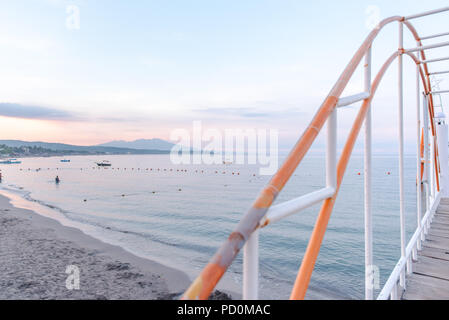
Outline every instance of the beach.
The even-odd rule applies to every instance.
[[[137,257],[117,246],[110,245],[85,234],[77,229],[61,225],[58,221],[44,217],[32,211],[13,207],[7,197],[0,196],[0,299],[175,299],[186,289],[190,282],[188,276],[182,272],[162,265],[153,261]],[[66,273],[67,266],[76,266],[79,271],[79,289],[66,287],[66,282],[71,273]]]

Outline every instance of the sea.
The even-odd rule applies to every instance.
[[[119,246],[136,255],[153,260],[185,272],[194,280],[251,205],[270,177],[260,174],[258,165],[221,164],[217,165],[176,165],[171,163],[169,155],[109,155],[105,156],[69,156],[70,162],[61,162],[62,157],[23,158],[21,164],[0,164],[3,179],[0,188],[0,193],[11,198],[16,206],[30,209],[59,221],[64,225],[79,228],[85,233],[108,243]],[[326,233],[312,277],[306,299],[364,299],[364,195],[363,156],[355,155],[350,160]],[[260,297],[264,299],[288,299],[321,205],[316,205],[264,228],[260,233]],[[378,155],[373,157],[373,209],[374,265],[378,268],[379,280],[375,292],[379,292],[400,257],[399,177],[399,157],[392,155]],[[280,203],[319,189],[325,185],[325,157],[319,154],[311,154],[304,159],[276,201]],[[411,155],[405,157],[405,196],[407,240],[411,237],[417,223],[416,212],[416,159]],[[242,273],[242,253],[240,253],[217,287],[241,295]],[[97,167],[96,162],[109,160],[112,167]],[[54,183],[57,175],[61,180],[59,184]]]

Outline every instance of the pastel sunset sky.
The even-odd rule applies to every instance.
[[[35,140],[90,145],[120,139],[158,138],[167,139],[175,128],[190,129],[194,120],[201,120],[204,127],[227,128],[271,128],[279,130],[281,148],[289,148],[300,135],[348,62],[369,32],[370,22],[378,11],[380,18],[396,15],[406,15],[447,6],[447,0],[314,1],[276,0],[211,1],[207,0],[130,1],[82,0],[1,0],[0,5],[0,115],[1,139]],[[374,113],[375,143],[379,151],[397,137],[397,64],[393,63],[373,102]],[[405,109],[407,143],[412,143],[415,136],[415,69],[411,61],[405,59]],[[373,76],[387,57],[397,49],[397,23],[384,28],[373,46]],[[413,21],[420,34],[425,35],[449,31],[449,13]],[[339,135],[342,139],[348,131],[357,110],[356,105],[340,112]],[[363,91],[363,75],[358,69],[345,94],[352,94]],[[447,47],[432,51],[429,58],[449,56]],[[406,31],[405,47],[416,47],[412,37]],[[431,67],[449,71],[449,63],[441,62]],[[449,76],[442,77],[441,89],[449,89]],[[442,104],[449,102],[446,97]],[[448,41],[442,38],[435,41]]]

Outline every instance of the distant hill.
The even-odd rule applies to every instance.
[[[98,146],[103,147],[108,147],[125,148],[136,149],[143,150],[141,149],[150,150],[157,150],[170,151],[174,145],[174,144],[161,139],[137,139],[139,140],[129,141],[118,140],[98,145]]]
[[[82,146],[65,144],[57,143],[50,143],[37,141],[29,142],[31,141],[11,140],[0,140],[0,145],[3,145],[14,148],[27,147],[38,147],[55,151],[71,153],[88,154],[159,154],[170,153],[166,150],[156,149],[138,149],[117,147],[107,146]]]

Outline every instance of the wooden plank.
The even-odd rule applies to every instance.
[[[449,230],[447,230],[435,228],[432,226],[433,227],[429,230],[428,234],[434,236],[444,237],[449,239]]]
[[[418,261],[420,256],[424,256],[434,258],[438,258],[444,260],[448,260],[449,262],[449,251],[444,249],[440,249],[431,247],[423,246],[422,250],[420,252],[419,250]]]
[[[422,250],[418,252],[418,260],[413,266],[413,273],[407,277],[407,289],[403,294],[402,299],[409,300],[425,300],[429,299],[436,300],[449,300],[449,198],[443,198],[432,221],[430,229],[423,244]]]
[[[443,213],[439,213],[435,214],[435,215],[433,219],[449,220],[449,215],[447,215]]]
[[[425,246],[441,249],[449,251],[449,240],[448,238],[440,237],[428,234],[424,243]]]
[[[418,260],[413,267],[414,273],[442,279],[449,281],[449,261],[444,260],[440,259],[426,257],[421,255]]]
[[[449,233],[449,225],[437,223],[438,222],[435,222],[431,224],[431,229],[436,229],[444,231],[448,231]]]
[[[407,283],[407,289],[404,293],[402,298],[406,300],[449,300],[449,281],[441,280],[427,276],[416,274],[412,274],[412,276],[408,278]]]
[[[438,216],[435,216],[432,222],[432,223],[436,222],[435,223],[443,224],[449,226],[449,219],[442,218]]]
[[[440,207],[438,208],[436,214],[449,215],[449,206],[447,207],[442,207],[444,208]]]

